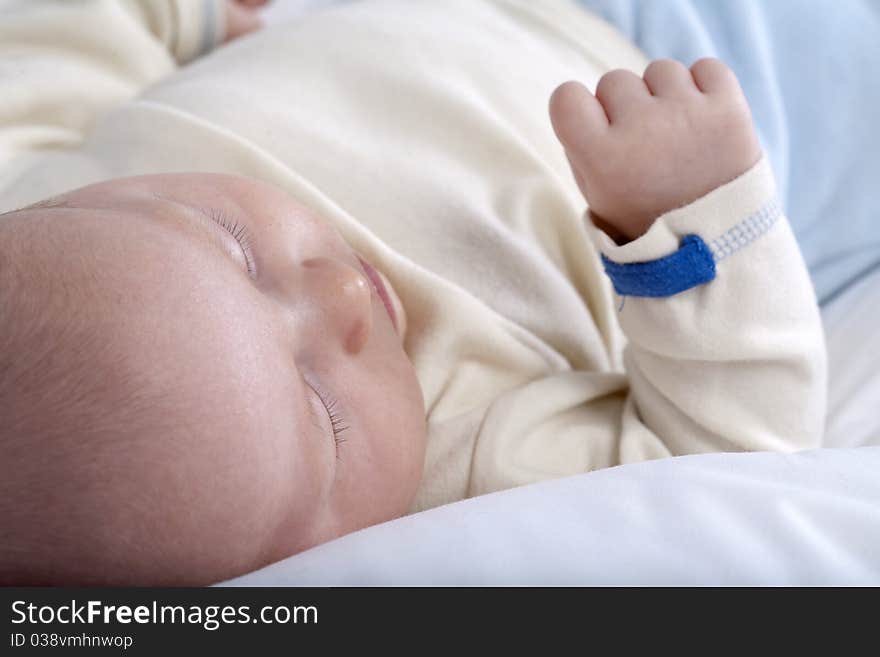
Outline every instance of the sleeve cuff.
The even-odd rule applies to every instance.
[[[739,177],[689,204],[661,215],[644,235],[624,245],[619,245],[587,218],[587,228],[616,290],[620,295],[659,297],[670,296],[712,280],[715,275],[715,264],[756,240],[768,230],[782,214],[775,192],[775,183],[766,156]]]
[[[625,296],[655,297],[667,297],[709,282],[715,278],[715,261],[710,250],[702,239],[697,235],[687,235],[682,240],[678,249],[669,255],[652,261],[620,264],[612,261],[602,254],[602,261],[606,272],[611,279],[616,293]]]

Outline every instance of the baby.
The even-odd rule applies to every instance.
[[[399,516],[419,507],[420,484],[440,491],[459,462],[430,451],[457,422],[474,442],[446,441],[441,454],[470,459],[468,490],[433,497],[433,504],[568,472],[541,465],[556,451],[576,471],[670,454],[731,449],[793,449],[816,444],[823,366],[818,313],[784,218],[768,202],[766,171],[745,98],[732,72],[718,60],[702,59],[689,67],[670,60],[653,61],[642,72],[606,69],[596,84],[558,83],[549,100],[549,120],[590,211],[581,236],[552,236],[560,252],[592,234],[623,307],[607,293],[607,283],[578,280],[571,289],[593,287],[581,303],[599,328],[608,356],[585,357],[562,338],[514,377],[498,369],[492,383],[462,389],[470,364],[495,359],[490,350],[469,355],[441,384],[423,344],[461,337],[436,330],[443,309],[433,309],[376,243],[280,186],[235,173],[165,173],[105,178],[0,217],[0,483],[0,582],[7,584],[206,584],[238,575],[355,530]],[[759,211],[754,255],[710,241]],[[541,407],[555,441],[502,443],[531,423],[526,406]],[[402,202],[397,222],[424,222],[425,241],[394,245],[412,256],[436,247],[427,217],[408,215]],[[621,322],[631,345],[624,375],[615,361],[619,341],[610,321]],[[500,465],[499,458],[536,462],[543,476]],[[790,271],[778,298],[763,291],[777,271]],[[584,248],[575,267],[598,271],[599,261]],[[578,318],[557,315],[547,321],[559,335]],[[315,19],[344,30],[351,13]],[[576,217],[556,193],[553,213]],[[511,288],[528,291],[531,282],[525,270]],[[474,297],[446,309],[460,318]],[[524,328],[509,328],[516,341],[528,344]],[[570,394],[580,376],[591,392]],[[465,400],[491,394],[492,401],[468,406]],[[460,3],[464,19],[480,3]],[[542,184],[539,178],[522,176],[521,185]],[[497,339],[499,352],[520,348]],[[462,284],[452,272],[441,285]],[[465,412],[448,412],[453,397]],[[727,350],[739,330],[748,333]],[[169,155],[169,172],[181,165]]]

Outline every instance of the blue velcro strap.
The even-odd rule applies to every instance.
[[[715,260],[707,245],[698,235],[690,234],[683,238],[679,249],[670,255],[651,261],[621,264],[611,261],[602,254],[602,260],[606,272],[611,279],[616,292],[621,295],[648,297],[664,297],[673,295],[713,280],[716,274]]]

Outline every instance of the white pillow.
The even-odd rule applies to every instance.
[[[828,412],[824,445],[830,447],[851,447],[869,445],[880,445],[880,350],[876,338],[880,325],[880,270],[876,270],[853,285],[823,308],[823,318],[828,346],[829,364],[829,389]]]
[[[880,585],[880,447],[821,449],[785,455],[769,453],[695,455],[628,465],[470,499],[365,529],[312,549],[225,584],[239,586],[314,585],[566,585]]]

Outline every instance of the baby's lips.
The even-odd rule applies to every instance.
[[[380,298],[396,331],[402,340],[405,336],[407,324],[405,311],[399,297],[391,284],[383,274],[358,255],[359,260],[373,287]]]
[[[386,286],[395,311],[396,321],[396,328],[402,340],[405,338],[407,327],[407,317],[402,302],[396,292],[396,291],[382,272],[377,271]]]

